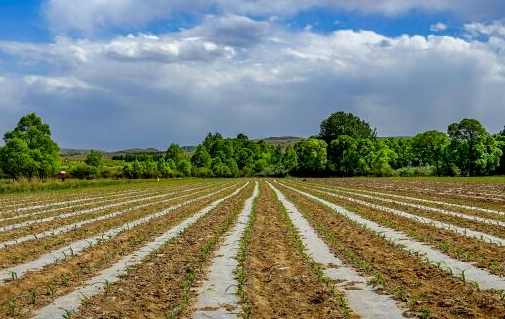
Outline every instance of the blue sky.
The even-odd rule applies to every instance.
[[[331,0],[273,1],[227,0],[194,1],[172,0],[52,0],[26,1],[0,0],[0,132],[13,127],[21,115],[34,111],[52,126],[55,138],[62,147],[116,149],[131,147],[165,147],[171,142],[194,144],[200,141],[208,131],[220,131],[227,136],[243,132],[255,138],[279,135],[308,136],[317,133],[320,120],[336,110],[351,111],[376,126],[380,135],[410,135],[429,129],[445,130],[447,125],[464,117],[477,117],[493,133],[505,126],[505,19],[505,8],[499,0]]]

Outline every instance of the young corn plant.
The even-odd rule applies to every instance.
[[[11,315],[12,316],[16,316],[17,314],[17,305],[15,297],[14,299],[10,299],[2,304],[8,308]]]
[[[256,207],[258,196],[254,201],[252,207],[252,211],[242,237],[239,248],[239,253],[237,257],[238,264],[236,273],[237,285],[237,294],[240,298],[241,304],[242,309],[239,315],[242,319],[248,319],[250,316],[250,304],[244,289],[246,281],[245,265],[247,253],[247,249],[251,239],[251,234],[253,226],[256,220]]]
[[[344,295],[337,291],[332,281],[329,277],[325,275],[321,268],[317,264],[312,257],[309,256],[306,251],[302,240],[298,234],[293,223],[290,218],[288,212],[279,200],[277,200],[278,205],[282,210],[285,223],[290,233],[290,238],[304,260],[306,260],[313,270],[320,281],[324,283],[330,290],[332,294],[335,299],[335,303],[338,309],[343,313],[346,318],[350,318],[350,309],[347,300]]]
[[[90,301],[89,297],[86,296],[82,293],[80,293],[82,297],[80,300],[80,304],[85,308],[89,307]]]
[[[30,288],[28,292],[29,300],[30,298],[30,303],[33,305],[35,305],[38,298],[38,294],[36,289],[34,288]]]
[[[57,308],[63,311],[62,318],[65,319],[69,319],[76,313],[72,310],[69,310],[61,307]]]

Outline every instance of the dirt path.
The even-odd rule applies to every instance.
[[[252,230],[246,261],[246,281],[245,289],[250,305],[250,318],[345,318],[344,314],[338,309],[332,294],[326,286],[319,281],[309,265],[305,263],[290,239],[290,234],[285,224],[285,220],[280,205],[275,199],[271,189],[263,182],[261,188],[261,194],[256,206],[256,222]]]

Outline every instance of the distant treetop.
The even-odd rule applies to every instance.
[[[325,140],[329,145],[334,140],[338,139],[340,136],[345,135],[358,139],[376,139],[376,130],[371,128],[370,124],[358,117],[350,113],[346,113],[341,111],[332,114],[321,122],[319,138]]]

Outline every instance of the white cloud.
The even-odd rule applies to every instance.
[[[29,75],[24,77],[24,81],[27,85],[29,87],[49,92],[53,92],[58,91],[63,92],[71,90],[90,90],[95,88],[88,83],[79,79],[72,77],[59,77],[47,76],[33,75]]]
[[[323,8],[331,10],[357,11],[367,13],[377,13],[391,16],[405,13],[415,9],[433,12],[448,11],[474,19],[487,18],[501,18],[505,13],[505,7],[502,0],[356,0],[352,1],[346,0],[214,0],[207,1],[199,0],[188,1],[180,0],[153,0],[149,1],[127,0],[47,0],[45,7],[46,16],[55,31],[76,30],[91,32],[103,28],[112,26],[127,27],[137,27],[157,19],[169,19],[174,13],[183,12],[206,14],[211,8],[222,13],[245,15],[243,14],[260,14],[280,16],[292,14],[313,8]]]
[[[466,24],[464,25],[464,29],[469,33],[474,36],[480,35],[493,36],[505,37],[505,26],[503,21],[496,21],[490,24],[477,23],[477,22]]]
[[[478,117],[494,132],[503,127],[505,96],[505,41],[497,36],[484,39],[443,36],[409,36],[389,37],[369,31],[340,30],[326,35],[304,31],[291,33],[272,25],[237,16],[207,17],[201,25],[192,29],[164,35],[131,35],[104,41],[78,40],[59,38],[48,44],[0,42],[0,49],[18,58],[23,63],[44,63],[47,74],[21,76],[21,81],[5,76],[4,84],[16,89],[16,104],[37,110],[52,124],[58,139],[66,146],[120,148],[128,146],[151,146],[164,147],[172,140],[186,145],[200,140],[206,132],[219,130],[228,136],[243,131],[254,137],[282,134],[307,135],[317,133],[319,121],[330,113],[340,109],[354,112],[376,126],[383,135],[406,135],[429,129],[445,129],[447,125],[464,117]],[[93,123],[94,130],[87,129]]]
[[[447,25],[441,22],[439,22],[430,26],[430,31],[435,32],[439,32],[447,30]]]

